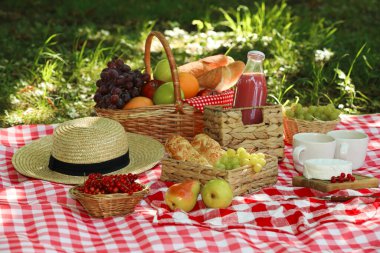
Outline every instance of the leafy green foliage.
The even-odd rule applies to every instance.
[[[0,126],[35,123],[51,123],[93,114],[93,96],[98,75],[112,57],[117,56],[122,58],[133,68],[144,68],[143,59],[145,38],[151,29],[163,31],[169,41],[178,65],[202,57],[217,53],[227,54],[238,60],[246,61],[246,55],[249,50],[262,50],[266,55],[265,66],[270,102],[286,104],[296,101],[306,106],[315,105],[333,104],[347,113],[379,112],[380,104],[378,100],[380,75],[380,53],[374,49],[380,44],[380,34],[377,30],[380,20],[376,18],[380,8],[376,0],[356,1],[352,0],[295,2],[289,1],[252,1],[244,0],[237,2],[211,0],[194,2],[184,1],[146,1],[142,4],[135,0],[125,4],[112,0],[101,3],[87,0],[81,1],[66,1],[62,4],[55,6],[43,1],[28,2],[28,9],[23,1],[4,0],[0,12],[0,48]],[[153,64],[163,56],[161,45],[156,44],[152,51]]]

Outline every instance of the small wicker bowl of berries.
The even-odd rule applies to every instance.
[[[136,182],[137,178],[137,175],[131,174],[107,175],[103,175],[99,173],[94,173],[89,175],[83,185],[79,185],[71,188],[69,192],[73,198],[78,200],[86,210],[92,217],[103,218],[114,216],[122,216],[133,212],[136,205],[148,194],[149,189],[145,186]]]

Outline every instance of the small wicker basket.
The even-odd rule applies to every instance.
[[[262,152],[269,155],[276,156],[279,160],[283,160],[284,154],[283,125],[282,114],[282,107],[279,105],[269,105],[267,106],[263,106],[240,108],[224,108],[221,106],[206,106],[204,113],[204,132],[212,138],[220,143],[223,147],[227,147],[235,149],[243,147],[251,152]],[[242,121],[242,110],[252,109],[254,108],[262,110],[263,118],[263,122],[258,124],[244,125]]]
[[[278,161],[276,157],[268,155],[266,155],[266,164],[259,173],[255,173],[250,166],[245,166],[230,170],[222,170],[189,162],[176,160],[169,158],[164,158],[162,161],[162,170],[160,179],[164,181],[179,182],[189,179],[199,180],[203,186],[208,181],[217,178],[221,178],[229,182],[233,190],[234,196],[248,194],[274,184],[277,182],[278,172]]]
[[[170,65],[174,88],[175,104],[167,105],[156,105],[148,107],[124,110],[116,110],[95,108],[97,115],[110,118],[120,122],[124,127],[126,131],[150,136],[158,140],[162,143],[172,134],[175,133],[185,137],[193,137],[197,134],[202,132],[203,128],[203,114],[195,108],[184,103],[181,98],[178,73],[174,57],[167,41],[162,33],[153,30],[147,37],[145,47],[145,54],[144,58],[146,73],[151,74],[150,54],[152,41],[154,37],[157,37],[161,43],[164,49]]]
[[[318,120],[310,121],[295,119],[284,116],[283,118],[284,126],[284,130],[285,142],[289,144],[293,144],[293,135],[304,132],[326,133],[335,129],[335,128],[340,121],[340,119],[333,121],[322,121]]]
[[[73,198],[78,200],[89,214],[90,216],[98,218],[105,218],[115,216],[121,216],[132,213],[134,210],[136,205],[148,194],[149,190],[146,186],[144,189],[131,195],[126,193],[104,194],[93,195],[84,193],[78,190],[79,186],[75,186],[69,190],[69,192]]]

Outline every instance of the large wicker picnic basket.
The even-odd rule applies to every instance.
[[[151,60],[150,54],[152,41],[154,37],[158,38],[164,49],[169,62],[174,86],[175,104],[165,105],[157,105],[146,107],[126,110],[114,109],[105,109],[95,108],[97,115],[113,119],[121,123],[124,127],[126,131],[150,136],[158,140],[163,143],[171,134],[175,133],[185,137],[191,138],[197,134],[203,131],[203,114],[195,108],[184,103],[181,99],[178,73],[175,60],[173,54],[167,41],[162,33],[155,31],[151,31],[147,37],[145,45],[145,53],[144,60],[146,72],[151,75]]]

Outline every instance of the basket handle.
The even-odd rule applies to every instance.
[[[164,49],[170,65],[172,80],[173,80],[174,90],[175,104],[176,112],[179,112],[184,113],[183,108],[183,102],[181,98],[181,96],[178,72],[173,54],[170,47],[168,42],[165,38],[163,34],[157,31],[151,31],[147,37],[145,45],[145,50],[144,61],[146,69],[146,73],[150,75],[151,75],[151,61],[150,63],[151,47],[153,37],[157,37],[161,43]]]

